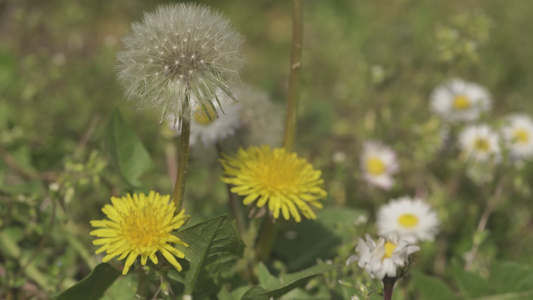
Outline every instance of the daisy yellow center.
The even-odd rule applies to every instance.
[[[386,258],[391,258],[393,252],[396,248],[398,246],[391,242],[386,242],[384,246],[385,250],[385,253],[383,257],[382,256],[382,260]]]
[[[529,140],[529,135],[527,131],[522,129],[517,129],[514,131],[513,138],[516,142],[520,144],[524,144],[528,142]]]
[[[398,218],[398,222],[401,226],[409,228],[415,227],[419,222],[419,221],[418,217],[412,214],[406,213],[399,216],[401,217]]]
[[[268,204],[268,208],[272,213],[272,217],[276,219],[282,214],[287,221],[292,216],[298,223],[301,219],[300,212],[308,219],[315,219],[316,215],[311,207],[322,208],[322,204],[318,200],[324,198],[327,194],[322,188],[323,182],[320,171],[316,170],[304,159],[299,159],[295,153],[289,153],[283,148],[272,149],[268,146],[252,147],[245,150],[240,149],[234,158],[226,156],[221,160],[224,170],[223,181],[234,186],[230,191],[244,197],[243,204],[248,205],[254,203],[258,207],[262,207]]]
[[[471,106],[471,102],[470,101],[466,96],[462,95],[457,95],[453,100],[453,108],[456,110],[463,110],[467,109]]]
[[[484,152],[488,151],[490,149],[490,145],[487,139],[481,138],[477,138],[474,142],[474,149],[478,150],[476,151]]]
[[[385,165],[381,159],[374,157],[370,157],[366,162],[366,169],[369,174],[377,176],[380,175],[385,172],[386,167],[385,166]]]
[[[210,124],[216,117],[216,113],[212,106],[207,106],[198,105],[195,110],[194,114],[194,118],[197,123],[205,125]]]

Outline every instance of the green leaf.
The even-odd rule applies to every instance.
[[[231,270],[235,265],[235,260],[242,256],[244,245],[238,234],[234,224],[224,215],[203,222],[177,233],[177,236],[190,246],[188,248],[180,247],[189,261],[189,270],[185,269],[177,275],[185,277],[180,281],[185,284],[185,295],[191,295],[195,292],[204,292],[201,288],[208,286],[202,283],[203,280],[216,278],[221,272]]]
[[[153,163],[148,152],[132,130],[125,122],[120,114],[119,110],[115,110],[112,115],[107,125],[103,138],[104,147],[110,159],[111,163],[124,181],[129,185],[133,187],[140,187],[139,177],[144,173],[152,168]]]
[[[261,285],[253,287],[243,295],[242,300],[267,300],[273,297],[279,297],[302,285],[312,277],[329,271],[340,266],[338,265],[320,264],[298,272],[284,275],[279,278],[279,285],[273,286],[268,289],[263,288]]]
[[[498,293],[519,292],[533,290],[533,267],[528,265],[524,265],[513,262],[494,262],[491,269],[491,274],[490,278],[491,286],[493,286]]]
[[[461,293],[466,299],[480,297],[491,294],[491,289],[488,281],[476,274],[469,272],[464,271],[462,267],[456,263],[454,263],[452,268],[455,282]]]
[[[266,290],[272,289],[280,285],[280,281],[274,276],[270,274],[266,266],[262,263],[260,263],[258,267],[258,278],[260,286]]]
[[[413,279],[413,283],[416,288],[420,294],[420,300],[425,300],[423,299],[432,300],[449,300],[458,299],[446,284],[446,283],[438,279],[431,276],[426,275],[416,270],[412,270]]]
[[[287,263],[288,270],[296,270],[311,266],[316,263],[317,258],[324,260],[329,259],[337,255],[337,246],[346,243],[351,243],[352,238],[349,229],[353,227],[354,221],[359,217],[365,214],[361,211],[344,207],[330,207],[317,212],[317,219],[304,221],[295,225],[291,230],[295,232],[295,237],[290,239],[285,238],[281,238],[276,241],[274,248],[275,252],[281,255]]]
[[[57,300],[93,300],[100,299],[107,288],[109,288],[120,275],[122,273],[107,263],[101,263],[95,268],[89,276],[85,278],[75,285],[68,289],[58,296]]]

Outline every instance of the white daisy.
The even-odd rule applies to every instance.
[[[474,83],[466,82],[460,79],[453,79],[434,89],[430,97],[430,109],[444,119],[450,122],[467,121],[473,121],[477,120],[482,112],[487,111],[491,108],[491,98],[489,93],[486,89],[479,85]]]
[[[422,240],[433,241],[437,232],[437,228],[439,224],[439,220],[435,211],[424,201],[420,199],[405,196],[391,201],[386,205],[380,207],[377,216],[377,222],[378,232],[380,235],[397,234],[401,240],[406,240],[411,243],[415,243]]]
[[[403,240],[399,241],[398,236],[393,236],[386,238],[380,237],[376,243],[367,233],[366,235],[366,241],[360,238],[359,239],[358,244],[355,250],[358,254],[349,257],[346,263],[348,265],[357,260],[359,267],[364,268],[367,273],[373,278],[377,278],[382,280],[385,276],[391,277],[397,277],[397,268],[407,266],[409,255],[421,249],[418,246],[410,245],[407,241]]]
[[[399,168],[396,158],[396,153],[389,147],[378,141],[368,141],[364,143],[363,150],[361,157],[361,165],[364,175],[363,173],[364,178],[369,184],[374,185],[387,190],[391,188],[394,182],[392,175],[398,172]]]
[[[510,152],[511,157],[517,159],[527,159],[533,157],[533,120],[528,115],[522,114],[514,114],[507,117],[505,126],[502,129],[503,136],[506,144]]]
[[[476,125],[472,125],[465,128],[459,135],[459,145],[460,147],[468,157],[480,162],[486,162],[492,159],[499,160],[500,151],[498,135],[486,124],[480,124]]]
[[[235,131],[241,124],[240,116],[241,104],[233,100],[220,90],[217,94],[218,99],[220,100],[220,105],[213,99],[213,104],[216,110],[216,114],[211,106],[206,106],[207,113],[199,102],[193,99],[192,104],[194,106],[190,126],[190,145],[193,146],[200,141],[207,147],[212,145],[218,141],[222,140],[235,133]],[[175,130],[178,136],[180,133],[180,128],[172,118],[169,125]],[[223,112],[219,106],[222,105]]]

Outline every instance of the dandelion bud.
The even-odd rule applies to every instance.
[[[243,61],[239,51],[244,38],[231,27],[229,21],[219,14],[204,6],[193,4],[173,4],[158,6],[155,11],[144,14],[142,21],[133,23],[131,32],[123,38],[124,50],[118,53],[117,57],[120,62],[118,66],[118,78],[125,87],[125,97],[138,100],[136,109],[155,108],[163,111],[162,120],[167,112],[180,117],[189,118],[193,109],[199,105],[213,108],[212,99],[217,99],[216,91],[221,90],[233,98],[229,91],[240,82],[238,73]],[[190,101],[189,105],[182,106],[184,101]]]

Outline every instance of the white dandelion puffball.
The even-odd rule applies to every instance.
[[[438,231],[439,220],[437,214],[428,203],[420,199],[405,196],[392,200],[387,204],[380,207],[377,216],[377,226],[379,235],[397,234],[399,239],[407,241],[411,243],[415,243],[419,241],[433,241]]]
[[[488,111],[491,107],[491,97],[488,91],[480,85],[474,83],[466,82],[460,79],[453,79],[434,89],[430,97],[430,109],[444,119],[452,123],[461,121],[470,122],[478,119],[482,112]]]
[[[244,38],[234,31],[227,19],[205,6],[190,3],[180,4],[159,5],[154,11],[145,13],[141,22],[134,22],[130,33],[123,38],[124,50],[118,53],[118,78],[125,88],[125,97],[138,100],[135,107],[139,109],[154,108],[161,110],[164,118],[166,113],[188,118],[195,107],[194,103],[189,105],[182,105],[189,99],[193,97],[206,107],[217,96],[216,91],[221,90],[232,97],[229,91],[241,82],[238,73],[244,61],[239,52]]]
[[[500,153],[499,138],[498,134],[491,129],[487,124],[479,124],[477,125],[471,125],[466,127],[459,135],[459,145],[462,151],[466,154],[468,158],[480,162],[487,162],[491,160],[498,161],[500,158]]]
[[[522,114],[514,114],[507,117],[505,125],[502,129],[502,133],[505,141],[505,144],[509,151],[512,158],[515,159],[530,159],[533,155],[533,120],[528,115]]]
[[[415,252],[420,250],[419,246],[411,245],[405,240],[399,240],[397,236],[390,236],[386,238],[380,237],[376,243],[367,233],[366,236],[366,241],[360,238],[359,239],[356,249],[355,249],[358,254],[349,257],[346,263],[348,265],[357,260],[359,267],[363,268],[372,278],[377,278],[381,280],[386,276],[393,278],[397,276],[397,269],[406,266],[409,261],[409,256]]]
[[[217,97],[220,101],[220,105],[213,110],[211,105],[204,108],[198,103],[193,109],[190,125],[190,145],[194,146],[201,141],[204,147],[209,147],[217,142],[225,139],[234,134],[241,124],[240,116],[241,106],[240,102],[235,101],[227,96],[220,90]],[[174,118],[170,118],[169,124],[175,131],[177,136],[180,134],[180,128]],[[223,110],[219,107],[221,106],[225,109]],[[215,102],[214,98],[212,101]]]
[[[393,175],[398,172],[399,168],[396,157],[396,153],[389,147],[378,141],[366,141],[363,146],[363,151],[360,160],[364,179],[368,184],[379,187],[386,190],[390,189],[394,183],[392,176]]]

